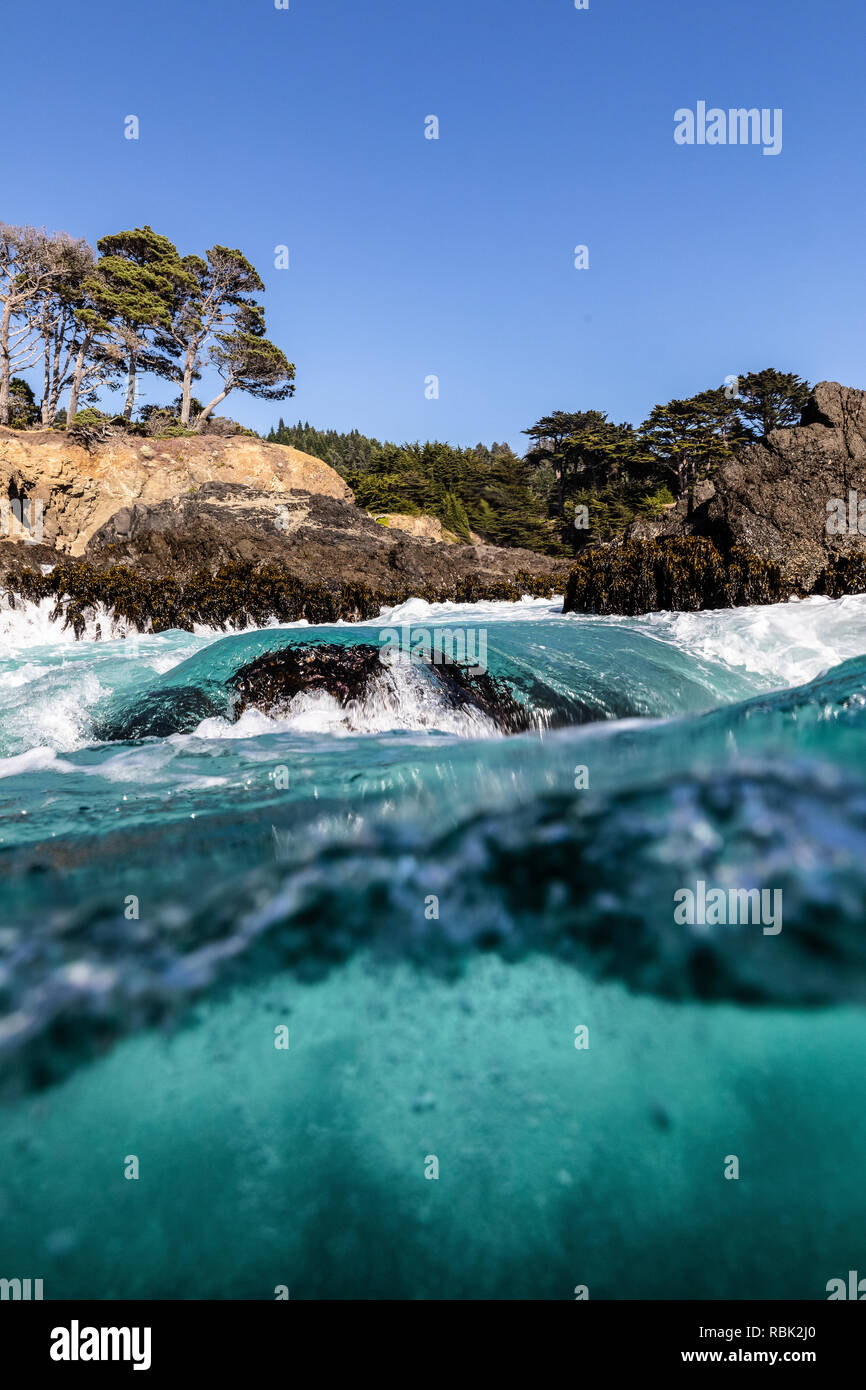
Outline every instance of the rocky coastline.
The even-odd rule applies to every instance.
[[[818,594],[834,598],[866,590],[866,392],[824,381],[815,387],[798,426],[772,431],[762,441],[749,444],[661,518],[634,521],[620,544],[586,550],[572,569],[566,590],[565,611],[633,615],[662,608],[682,611],[776,602]]]
[[[799,426],[778,430],[745,447],[660,518],[634,521],[620,542],[588,546],[574,562],[528,550],[462,543],[414,518],[376,518],[359,508],[348,485],[331,466],[296,449],[244,435],[144,440],[123,436],[93,443],[65,439],[61,432],[0,430],[0,499],[8,498],[0,547],[0,588],[7,602],[55,598],[55,614],[78,633],[99,604],[141,631],[288,621],[361,621],[412,597],[470,602],[565,594],[564,611],[632,615],[660,609],[683,611],[768,603],[819,593],[832,597],[866,590],[866,392],[824,381],[815,387]]]
[[[562,593],[568,564],[537,552],[429,538],[412,518],[391,517],[385,525],[356,506],[351,489],[330,465],[298,450],[245,436],[143,440],[122,436],[88,445],[65,440],[60,432],[0,430],[0,495],[10,498],[11,534],[0,542],[0,588],[9,602],[55,598],[55,616],[80,634],[99,604],[139,631],[305,620],[313,622],[356,621],[376,616],[381,609],[417,596],[432,601],[474,601]]]

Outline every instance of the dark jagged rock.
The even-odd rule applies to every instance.
[[[39,571],[43,567],[52,566],[64,561],[64,557],[49,545],[21,540],[11,540],[0,540],[0,589],[16,590],[19,576],[26,571]]]
[[[785,596],[862,591],[866,554],[866,536],[859,534],[832,535],[827,533],[828,503],[837,498],[847,504],[850,490],[866,499],[866,392],[825,381],[816,386],[797,427],[772,431],[761,442],[748,445],[720,467],[713,479],[698,486],[690,513],[685,499],[661,521],[640,520],[629,529],[627,540],[696,536],[709,538],[724,557],[738,548],[779,567]]]
[[[319,583],[335,594],[345,584],[359,584],[376,591],[414,593],[432,587],[444,594],[467,578],[491,585],[511,581],[522,572],[546,582],[551,593],[555,577],[564,583],[563,562],[532,551],[489,546],[449,545],[416,537],[378,524],[349,500],[299,491],[267,492],[235,483],[208,482],[190,494],[155,503],[138,503],[120,510],[96,532],[87,546],[86,559],[98,569],[124,565],[143,575],[171,575],[184,582],[205,568],[213,573],[231,563],[278,566],[310,583]]]
[[[797,427],[772,431],[764,440],[744,447],[661,519],[637,519],[628,530],[623,543],[587,551],[574,566],[566,589],[565,610],[627,615],[662,609],[683,611],[774,602],[818,592],[836,598],[845,593],[866,591],[866,537],[856,530],[837,535],[827,533],[828,505],[835,499],[847,508],[851,491],[866,499],[866,392],[825,381],[816,386]]]

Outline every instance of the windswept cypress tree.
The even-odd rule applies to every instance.
[[[97,244],[101,257],[98,264],[98,277],[90,285],[96,310],[110,326],[125,363],[127,386],[123,415],[131,420],[136,395],[136,380],[138,372],[150,372],[171,380],[179,380],[177,360],[181,350],[167,337],[172,325],[172,315],[179,295],[194,292],[195,281],[172,242],[147,226],[102,237]]]
[[[262,308],[247,303],[237,308],[232,332],[216,334],[210,357],[224,383],[221,391],[206,405],[198,418],[202,424],[212,412],[235,388],[262,399],[281,400],[294,394],[295,368],[279,347],[264,337],[264,318]]]
[[[661,476],[668,476],[675,485],[679,494],[689,494],[698,480],[709,476],[717,465],[730,456],[744,437],[744,430],[739,418],[737,401],[729,397],[723,387],[703,392],[687,400],[674,400],[663,406],[656,406],[640,429],[640,437],[655,460]]]
[[[739,414],[750,435],[755,438],[763,437],[772,430],[797,425],[812,390],[809,382],[792,373],[785,373],[770,368],[738,378],[739,394],[736,403]]]
[[[213,358],[221,368],[230,364],[230,371],[224,378],[227,388],[201,413],[203,421],[230,390],[237,388],[271,399],[280,399],[293,393],[289,385],[295,371],[278,349],[264,339],[263,309],[253,296],[265,288],[256,270],[240,251],[217,245],[206,252],[206,259],[188,255],[181,261],[188,278],[178,282],[169,330],[158,336],[157,343],[180,358],[182,377],[180,424],[189,425],[192,382],[200,377],[208,346],[214,346]]]

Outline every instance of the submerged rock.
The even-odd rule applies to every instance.
[[[285,648],[265,654],[238,670],[229,683],[234,694],[233,713],[237,719],[251,706],[269,715],[284,710],[298,694],[328,693],[343,707],[365,698],[372,683],[382,672],[379,649],[368,644],[350,646],[318,644]]]
[[[138,695],[134,700],[94,721],[93,734],[98,741],[110,742],[121,741],[130,742],[150,737],[165,738],[174,734],[193,731],[204,719],[225,712],[206,692],[193,688],[170,688],[165,690],[148,691]]]
[[[289,647],[267,653],[238,670],[228,683],[233,693],[233,714],[236,719],[250,706],[270,715],[283,713],[298,695],[326,693],[344,708],[381,695],[390,673],[390,664],[383,661],[383,649],[371,644],[319,644]],[[437,698],[451,709],[474,710],[490,719],[501,732],[520,733],[533,726],[532,713],[516,700],[508,686],[489,675],[443,659],[442,652],[434,652],[431,661],[407,660],[404,669],[418,673],[433,686]]]

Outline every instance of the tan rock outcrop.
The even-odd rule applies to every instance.
[[[391,513],[389,514],[373,514],[376,522],[391,529],[398,530],[420,539],[426,539],[448,544],[460,544],[459,537],[445,528],[439,518],[425,515],[421,516],[407,514]]]
[[[54,431],[18,431],[0,427],[0,498],[24,497],[42,504],[42,538],[44,543],[72,556],[82,556],[91,537],[118,511],[137,502],[156,503],[187,494],[211,480],[254,487],[259,493],[303,491],[352,503],[353,492],[331,466],[293,447],[267,443],[251,436],[220,437],[207,435],[179,438],[151,439],[120,435],[88,449]]]

